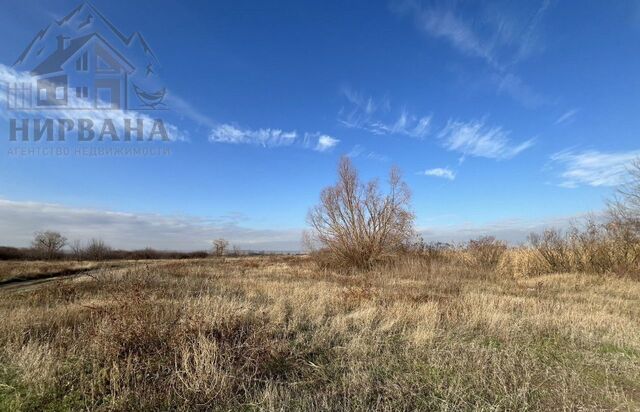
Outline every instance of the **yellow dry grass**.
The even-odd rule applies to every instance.
[[[516,248],[508,249],[501,257],[496,268],[499,274],[504,276],[523,277],[537,276],[554,272],[551,267],[537,249],[526,247]]]
[[[437,262],[410,258],[392,265],[350,275],[319,270],[303,256],[154,262],[100,271],[94,275],[23,292],[0,293],[0,410],[411,410],[634,410],[640,407],[640,283],[628,279],[582,274],[532,274],[524,263],[510,264],[509,275],[470,266],[454,259]],[[509,261],[528,260],[514,252]],[[513,276],[518,270],[528,276]]]

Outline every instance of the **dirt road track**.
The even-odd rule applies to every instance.
[[[52,273],[36,278],[25,277],[9,279],[0,283],[0,293],[7,292],[25,291],[33,289],[47,283],[81,276],[97,270],[96,268],[85,268],[81,269],[70,269],[59,272]]]

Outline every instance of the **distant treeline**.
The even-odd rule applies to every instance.
[[[180,259],[203,258],[210,256],[210,252],[204,251],[183,252],[175,251],[164,251],[147,248],[138,250],[110,250],[104,251],[101,255],[101,260],[114,260],[127,259],[134,260],[157,259]],[[32,260],[41,259],[42,255],[41,251],[31,248],[0,247],[0,260]],[[72,252],[61,251],[53,258],[63,260],[72,260],[77,258]]]
[[[193,251],[187,252],[158,250],[150,248],[135,250],[103,250],[98,258],[93,256],[86,256],[83,260],[142,260],[165,259],[189,259],[206,258],[212,256],[211,251]],[[33,248],[21,248],[0,246],[0,260],[36,260],[43,259],[42,252]],[[227,256],[253,256],[269,254],[292,254],[284,252],[246,251],[234,251],[224,254]],[[51,258],[54,260],[78,260],[78,256],[70,251],[61,251]]]

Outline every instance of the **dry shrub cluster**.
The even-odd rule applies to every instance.
[[[582,226],[575,225],[565,232],[550,229],[545,231],[540,235],[534,234],[529,237],[532,246],[544,260],[550,272],[580,272],[604,274],[613,274],[637,277],[640,272],[640,240],[625,223],[614,220],[610,220],[600,223],[589,218]]]
[[[494,237],[490,236],[484,236],[474,240],[470,240],[466,246],[466,250],[475,264],[485,268],[495,268],[498,264],[502,256],[507,250],[506,242],[498,240]]]
[[[398,254],[390,261],[404,262],[408,261],[412,262],[421,261],[425,263],[428,271],[432,267],[448,267],[465,268],[483,275],[494,272],[493,270],[497,267],[503,256],[510,250],[505,242],[497,239],[491,236],[483,236],[464,243],[456,244],[437,242],[428,243],[421,239],[409,249]]]

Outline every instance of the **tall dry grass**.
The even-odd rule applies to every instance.
[[[250,258],[159,262],[101,271],[86,277],[19,293],[1,294],[0,313],[0,410],[468,410],[637,409],[640,405],[640,284],[629,279],[580,274],[551,274],[525,278],[502,276],[493,269],[466,264],[453,255],[436,259],[406,257],[373,270],[348,275],[318,268],[303,257]]]

